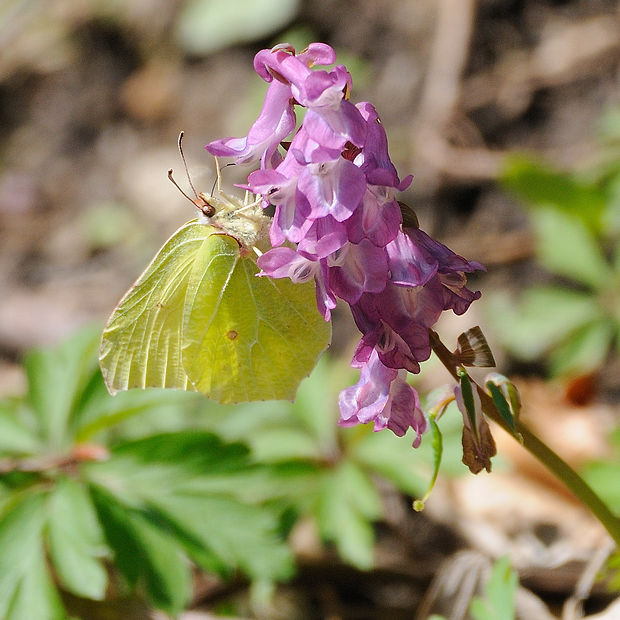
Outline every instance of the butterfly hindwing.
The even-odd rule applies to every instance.
[[[270,399],[293,399],[299,382],[311,372],[321,351],[329,344],[330,328],[316,310],[313,284],[294,284],[288,279],[277,280],[256,276],[259,270],[254,254],[241,255],[234,239],[226,235],[214,235],[208,247],[202,249],[210,254],[201,261],[211,265],[207,272],[194,271],[190,277],[183,324],[183,362],[188,376],[197,389],[216,401],[228,403]]]

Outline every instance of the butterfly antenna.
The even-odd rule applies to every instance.
[[[168,172],[168,177],[175,187],[180,191],[182,195],[195,205],[196,205],[195,200],[190,197],[179,185],[175,180],[173,177],[173,169],[169,169]]]
[[[198,193],[195,188],[191,179],[182,146],[182,143],[184,135],[184,131],[180,131],[178,138],[178,148],[184,167],[185,172],[190,186],[197,200],[199,197]]]

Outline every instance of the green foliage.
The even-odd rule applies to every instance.
[[[613,449],[613,454],[604,459],[597,460],[590,463],[583,469],[582,475],[585,479],[601,497],[606,504],[616,513],[620,513],[620,485],[617,484],[620,477],[620,429],[617,429],[612,433],[611,438]]]
[[[567,375],[591,372],[603,364],[611,348],[620,339],[620,139],[619,115],[617,110],[607,115],[601,125],[605,147],[596,166],[584,173],[560,173],[539,162],[519,156],[511,159],[504,175],[504,185],[527,204],[537,241],[537,257],[541,265],[556,277],[556,285],[530,287],[517,305],[505,298],[495,297],[490,304],[492,319],[505,346],[518,357],[531,360],[546,356],[553,375]]]
[[[226,443],[209,431],[181,430],[133,439],[115,438],[109,427],[143,412],[173,416],[201,405],[197,395],[156,390],[127,392],[114,399],[107,394],[97,367],[96,356],[99,329],[82,332],[57,349],[33,352],[25,362],[30,385],[27,397],[0,402],[0,428],[5,431],[0,446],[1,469],[0,488],[0,616],[8,620],[66,618],[54,582],[76,596],[100,601],[106,594],[111,563],[125,585],[139,590],[153,605],[175,615],[191,600],[191,563],[226,576],[240,570],[254,580],[287,579],[293,572],[292,556],[280,533],[280,511],[258,500],[251,502],[237,493],[238,482],[261,468],[250,461],[248,448],[238,443]]]
[[[516,620],[515,594],[518,588],[518,574],[511,568],[508,557],[504,556],[495,562],[488,580],[485,585],[483,597],[476,597],[470,602],[469,612],[473,620]],[[444,616],[433,614],[427,620],[445,620]]]
[[[322,539],[335,548],[343,560],[363,569],[373,566],[374,522],[382,517],[383,506],[374,480],[378,474],[404,492],[419,497],[433,473],[433,447],[429,441],[414,451],[408,442],[387,432],[373,433],[370,427],[337,428],[337,390],[351,378],[324,359],[310,378],[302,384],[295,404],[279,401],[250,403],[234,407],[216,404],[195,393],[151,389],[122,392],[112,398],[107,392],[97,368],[98,328],[80,332],[58,348],[33,352],[24,360],[30,386],[25,397],[0,400],[0,617],[10,620],[67,618],[58,590],[92,601],[104,601],[112,590],[123,596],[132,591],[151,605],[172,614],[180,612],[190,601],[192,571],[196,568],[227,577],[244,574],[262,591],[269,591],[269,583],[289,578],[294,572],[293,557],[285,537],[299,518],[312,518]],[[442,416],[443,442],[449,444],[443,468],[450,473],[465,470],[458,460],[459,414]]]
[[[486,584],[484,597],[473,599],[470,606],[470,612],[474,620],[515,620],[515,596],[518,586],[518,575],[512,570],[508,557],[502,557],[495,562],[490,577]]]
[[[178,16],[176,26],[176,37],[181,47],[186,51],[196,55],[206,54],[235,44],[251,42],[263,39],[285,27],[295,16],[300,4],[299,0],[246,0],[242,2],[231,2],[227,0],[186,0]]]

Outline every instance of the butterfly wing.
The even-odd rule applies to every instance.
[[[181,228],[169,239],[113,312],[103,332],[100,354],[100,364],[105,383],[111,393],[132,388],[161,387],[200,391],[213,400],[226,403],[273,399],[293,399],[300,381],[310,373],[319,355],[330,343],[331,329],[316,310],[314,288],[311,283],[294,284],[288,279],[277,280],[255,276],[259,269],[253,256],[242,256],[236,239],[193,220]]]
[[[183,368],[181,356],[182,330],[182,321],[188,285],[201,248],[215,229],[198,223],[194,220],[181,227],[165,244],[133,286],[121,300],[109,319],[103,333],[100,351],[100,365],[106,386],[111,393],[131,388],[160,387],[184,389],[193,389]]]
[[[215,234],[198,250],[199,257],[189,278],[183,323],[183,365],[190,380],[197,390],[220,402],[229,403],[273,399],[293,399],[300,381],[311,372],[320,354],[328,345],[331,337],[331,327],[317,311],[313,283],[294,284],[287,278],[277,280],[256,276],[259,270],[253,255],[241,256],[236,240],[224,234]]]

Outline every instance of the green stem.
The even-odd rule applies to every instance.
[[[559,480],[563,482],[582,503],[591,511],[607,530],[619,548],[620,546],[620,520],[582,478],[561,458],[543,442],[526,426],[520,421],[516,422],[516,435],[511,429],[497,410],[491,398],[484,389],[476,384],[477,389],[480,396],[483,410],[486,415],[517,440]],[[453,377],[458,381],[457,370],[459,366],[453,355],[445,346],[434,331],[429,330],[431,345],[437,356]]]

